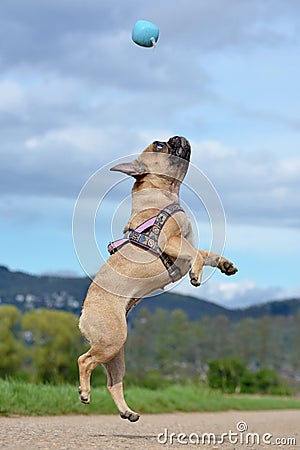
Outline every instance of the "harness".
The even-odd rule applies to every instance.
[[[149,219],[140,225],[134,230],[130,230],[125,238],[109,243],[108,247],[108,251],[111,255],[118,251],[121,247],[129,242],[145,249],[159,256],[159,257],[167,270],[172,282],[179,280],[182,276],[180,268],[175,265],[173,259],[160,249],[158,242],[159,236],[164,225],[171,216],[177,212],[183,211],[182,207],[177,203],[173,203],[164,208],[155,216]]]

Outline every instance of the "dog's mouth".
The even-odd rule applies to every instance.
[[[186,138],[178,136],[174,136],[167,141],[169,142],[165,142],[157,141],[153,142],[153,150],[156,152],[167,153],[171,155],[179,157],[187,161],[190,161],[191,147],[189,142]]]

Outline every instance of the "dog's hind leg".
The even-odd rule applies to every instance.
[[[123,389],[123,380],[125,373],[124,350],[124,346],[120,351],[112,360],[108,362],[103,364],[106,370],[107,374],[107,387],[120,413],[121,418],[134,422],[139,419],[140,415],[130,409],[127,404],[124,398]]]
[[[87,404],[90,403],[90,377],[92,372],[102,361],[97,352],[92,347],[89,351],[85,353],[78,358],[78,362],[80,381],[80,385],[78,389],[80,395],[80,401]]]

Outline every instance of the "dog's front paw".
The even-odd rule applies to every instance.
[[[193,286],[197,287],[201,285],[202,272],[197,276],[195,272],[190,271],[189,274],[190,278],[190,282]]]
[[[229,276],[233,275],[238,272],[238,270],[236,266],[230,261],[225,259],[224,262],[221,263],[220,268],[221,272]]]

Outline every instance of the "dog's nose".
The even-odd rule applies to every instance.
[[[168,144],[171,148],[171,154],[179,157],[184,159],[188,161],[190,160],[191,147],[189,142],[186,138],[178,136],[173,136],[175,137],[170,138],[168,142]]]

